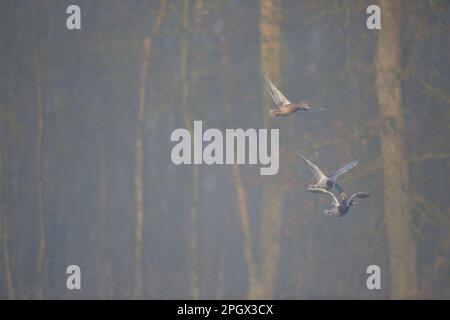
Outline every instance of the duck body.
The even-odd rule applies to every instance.
[[[296,104],[295,103],[291,103],[284,105],[280,105],[278,109],[271,109],[269,113],[270,113],[270,116],[276,118],[276,117],[285,116],[289,116],[299,111],[306,110],[310,110],[310,108],[308,104],[304,102]]]
[[[331,190],[332,188],[336,186],[337,183],[329,178],[325,176],[326,177],[322,177],[318,182],[314,184],[310,184],[307,189],[314,188],[322,188],[327,190]]]
[[[277,108],[269,111],[270,116],[274,118],[279,117],[285,116],[289,116],[299,111],[306,110],[311,110],[311,108],[307,102],[294,103],[290,102],[284,95],[272,82],[269,78],[265,72],[263,75],[265,81],[266,87],[274,102]]]
[[[337,217],[341,217],[348,213],[350,207],[356,203],[355,198],[368,198],[371,194],[364,192],[358,192],[354,194],[353,193],[350,197],[346,197],[340,202],[333,193],[323,188],[310,188],[309,191],[316,193],[326,194],[332,196],[332,203],[333,207],[330,209],[324,210],[324,214],[331,215]]]
[[[318,166],[313,163],[305,157],[298,153],[297,154],[304,162],[312,172],[317,180],[317,182],[308,186],[307,190],[320,188],[321,189],[330,190],[334,188],[341,194],[342,199],[346,198],[346,194],[345,194],[343,189],[336,181],[339,176],[350,170],[356,166],[359,162],[358,160],[354,160],[346,164],[346,165],[330,174],[328,176],[323,173],[318,167]]]
[[[350,209],[350,205],[344,200],[340,205],[324,211],[325,214],[332,215],[337,217],[341,217],[348,213],[349,209]]]

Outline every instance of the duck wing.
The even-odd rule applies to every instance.
[[[266,73],[262,73],[265,81],[266,87],[275,103],[277,107],[287,105],[292,103],[285,97],[281,91],[276,88],[269,78]]]
[[[313,173],[317,180],[318,181],[323,180],[321,179],[326,179],[326,177],[322,171],[313,163],[303,156],[297,152],[296,153],[305,163]]]
[[[328,195],[332,197],[332,204],[334,207],[338,207],[340,204],[338,200],[335,195],[331,192],[325,189],[321,188],[308,188],[308,191],[315,193],[327,194]]]
[[[366,192],[358,192],[356,193],[351,195],[348,199],[348,203],[350,203],[355,197],[360,198],[366,198],[370,197],[370,194]]]
[[[331,173],[328,177],[330,179],[334,181],[341,175],[345,173],[355,167],[360,162],[357,160],[353,160],[341,168]]]

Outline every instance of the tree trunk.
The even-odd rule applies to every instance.
[[[45,229],[44,202],[44,194],[43,167],[44,121],[43,99],[42,92],[42,74],[38,44],[38,38],[37,5],[36,1],[32,1],[33,17],[33,26],[34,30],[33,35],[33,58],[35,73],[36,107],[36,136],[35,155],[36,195],[37,207],[38,229],[38,244],[37,267],[37,298],[42,300],[43,296],[45,257],[46,250]]]
[[[192,185],[191,208],[190,216],[192,229],[191,237],[191,251],[194,257],[191,262],[191,275],[192,283],[191,294],[194,299],[198,299],[200,296],[200,289],[201,285],[199,280],[200,264],[198,250],[198,246],[199,238],[197,229],[198,223],[198,210],[200,194],[200,165],[194,165],[192,175]],[[191,78],[191,87],[188,86],[187,93],[183,101],[189,106],[194,100],[197,105],[201,96],[200,83],[200,71],[203,66],[203,62],[196,59],[192,62]],[[202,49],[199,41],[201,37],[203,22],[203,15],[204,5],[203,0],[195,0],[194,9],[194,31],[196,38],[195,51],[193,50],[195,55],[202,54]],[[185,33],[186,47],[186,59],[189,54],[189,47],[188,42],[189,32]],[[186,32],[189,28],[189,22],[185,21]],[[186,68],[186,79],[187,77],[187,65]],[[187,83],[183,84],[186,88]],[[188,61],[182,60],[186,63]]]
[[[143,216],[144,212],[143,195],[143,148],[142,144],[143,134],[143,129],[145,118],[145,113],[147,101],[146,97],[147,95],[148,71],[151,46],[151,40],[147,38],[144,40],[143,57],[141,72],[139,102],[138,123],[136,136],[135,157],[135,172],[136,212],[135,239],[136,243],[135,250],[134,293],[134,298],[140,298],[142,294],[142,253],[143,231]]]
[[[154,37],[158,35],[164,18],[166,13],[167,0],[161,0],[159,9],[155,24],[149,37],[144,40],[140,82],[138,120],[136,132],[135,163],[135,185],[136,201],[135,205],[136,213],[135,238],[134,278],[134,296],[136,299],[142,297],[142,253],[144,213],[143,188],[143,138],[144,133],[145,117],[147,106],[147,90],[151,50]]]
[[[0,200],[0,240],[2,241],[3,255],[4,283],[5,281],[7,292],[7,296],[9,300],[13,300],[15,295],[13,283],[10,253],[9,254],[8,237],[8,232],[6,212],[3,206],[5,200],[1,197]],[[3,195],[3,155],[0,149],[0,196],[4,196]]]
[[[111,279],[108,279],[109,273],[104,271],[110,270],[108,262],[106,259],[107,241],[107,223],[108,219],[107,215],[108,193],[108,186],[105,155],[105,147],[102,139],[99,139],[98,154],[98,175],[97,198],[98,221],[97,228],[97,239],[98,243],[97,262],[97,267],[98,291],[100,299],[111,297],[111,292],[110,287]]]
[[[197,230],[198,218],[199,186],[199,178],[200,168],[198,164],[193,164],[192,178],[190,214],[191,232],[189,242],[189,249],[190,253],[189,260],[190,286],[191,295],[193,299],[198,299],[199,295],[198,266],[198,234]],[[190,0],[184,0],[183,9],[183,29],[184,33],[181,54],[181,69],[182,91],[182,99],[181,103],[184,121],[186,126],[193,136],[193,130],[192,123],[189,112],[190,96],[190,88],[188,74],[189,35],[189,12]]]
[[[375,59],[376,73],[376,89],[378,97],[381,129],[380,135],[381,145],[381,155],[383,163],[384,193],[385,216],[386,222],[390,264],[391,296],[395,299],[401,299],[415,297],[417,293],[416,264],[416,244],[411,232],[411,216],[408,189],[409,184],[408,169],[405,165],[406,153],[403,137],[404,131],[404,124],[402,98],[402,84],[400,78],[401,65],[400,30],[401,20],[400,1],[381,0],[380,4],[382,12],[382,29],[378,31],[378,40]]]
[[[257,266],[255,261],[251,228],[247,202],[247,195],[246,191],[240,170],[240,166],[234,163],[231,167],[236,197],[237,210],[238,210],[243,238],[243,251],[248,277],[248,289],[253,288],[257,283]],[[222,0],[220,4],[221,14],[221,33],[220,37],[221,51],[221,83],[224,107],[233,124],[235,120],[234,114],[229,101],[230,94],[229,79],[229,56],[228,39],[226,33],[225,19],[224,4],[224,0]]]
[[[273,298],[275,292],[277,280],[279,256],[281,249],[281,235],[283,223],[283,209],[286,193],[282,179],[276,177],[265,182],[262,193],[261,212],[260,239],[260,262],[261,268],[259,273],[258,282],[250,291],[250,298]],[[281,81],[281,24],[282,12],[280,0],[261,0],[260,15],[260,55],[261,71],[267,72],[273,81],[279,85]],[[266,127],[274,127],[268,113],[269,109],[272,108],[272,102],[264,87],[262,89],[264,98],[263,109],[262,110]]]

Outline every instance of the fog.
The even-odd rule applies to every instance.
[[[75,1],[80,8],[81,29],[68,30],[66,9],[73,1],[0,1],[0,299],[336,299],[450,299],[450,203],[448,198],[450,154],[450,3],[446,1],[381,1],[381,30],[368,30],[366,9],[374,1],[250,0]],[[279,172],[274,175],[260,175],[260,164],[173,164],[171,132],[182,127],[192,132],[194,121],[202,121],[203,129],[279,130]],[[306,191],[315,176],[294,152],[302,154],[328,174],[356,158],[360,163],[338,179],[349,195],[362,190],[371,194],[368,199],[358,199],[344,217],[327,216],[322,210],[331,208],[331,197]],[[314,109],[272,119],[268,110],[275,108],[262,77],[264,71],[291,102],[307,101]],[[77,264],[81,272],[81,289],[68,290],[66,267]],[[380,266],[382,288],[369,290],[367,267]]]

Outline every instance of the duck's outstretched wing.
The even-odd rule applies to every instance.
[[[319,181],[325,178],[327,178],[326,177],[322,171],[313,163],[303,156],[297,152],[296,153],[305,163],[313,173],[317,180]]]
[[[275,103],[277,107],[287,105],[292,103],[285,97],[281,91],[276,88],[269,78],[266,73],[263,73],[263,77],[265,82],[266,87]]]
[[[331,192],[325,189],[321,188],[308,188],[307,190],[314,193],[318,193],[330,195],[332,198],[332,204],[334,207],[338,207],[340,205],[338,200],[335,195]]]
[[[354,200],[355,197],[360,198],[366,198],[370,197],[370,194],[366,192],[358,192],[354,194],[353,194],[349,197],[348,202],[349,203],[353,200]]]
[[[334,181],[341,175],[345,173],[355,167],[360,162],[357,160],[353,160],[341,168],[331,173],[328,177],[330,179]]]

